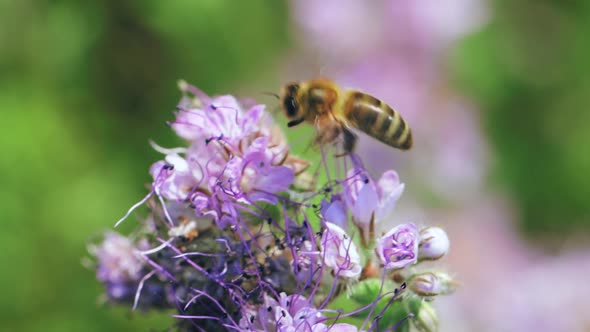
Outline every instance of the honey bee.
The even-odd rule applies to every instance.
[[[357,129],[390,146],[404,150],[410,149],[412,145],[412,135],[409,127],[401,115],[384,102],[370,95],[357,90],[343,90],[335,83],[326,79],[316,79],[307,81],[295,82],[284,85],[279,95],[281,106],[289,120],[288,127],[292,127],[304,122],[312,123],[317,129],[317,135],[314,142],[319,144],[332,143],[342,134],[344,155],[353,151],[358,137],[352,132],[351,128]]]

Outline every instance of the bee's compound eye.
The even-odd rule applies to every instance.
[[[297,111],[298,107],[296,102],[294,98],[292,97],[287,97],[284,102],[284,106],[288,117],[293,117],[297,115]]]

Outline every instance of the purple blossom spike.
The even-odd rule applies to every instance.
[[[419,236],[417,227],[412,223],[407,223],[396,226],[380,238],[377,241],[375,251],[384,267],[389,270],[396,269],[400,269],[413,264],[417,263],[418,253]]]
[[[324,264],[334,270],[334,271],[338,276],[351,279],[358,278],[361,272],[362,268],[360,264],[360,257],[356,246],[349,235],[340,227],[335,224],[326,221],[324,231],[320,242],[321,244],[321,254]]]
[[[91,247],[91,251],[97,257],[98,261],[97,278],[102,281],[118,284],[131,281],[137,281],[142,277],[141,272],[145,265],[145,261],[139,253],[139,251],[147,248],[145,241],[139,248],[135,247],[131,240],[117,233],[111,232],[106,233],[102,245]]]
[[[371,251],[359,252],[353,230],[348,229],[348,214],[352,215],[361,235],[373,235],[374,222],[387,218],[404,187],[394,171],[385,172],[376,183],[362,168],[362,161],[355,155],[347,156],[355,167],[346,180],[329,176],[330,191],[315,189],[329,184],[317,184],[328,164],[319,165],[315,174],[306,173],[308,162],[291,155],[284,135],[261,105],[248,106],[232,96],[210,97],[184,82],[180,85],[183,93],[172,127],[180,137],[188,141],[185,147],[164,148],[151,143],[165,157],[150,167],[153,180],[149,194],[129,210],[125,217],[144,204],[151,212],[129,238],[107,232],[104,242],[90,249],[97,258],[97,277],[103,283],[108,301],[128,304],[130,308],[174,310],[175,327],[180,331],[358,332],[360,327],[340,322],[340,318],[363,315],[372,323],[367,331],[394,330],[397,325],[385,326],[379,318],[398,301],[408,301],[385,280],[384,269],[399,269],[417,262],[419,241],[423,260],[438,254],[444,247],[434,239],[443,239],[435,228],[426,228],[420,238],[414,224],[399,225],[378,241],[376,252],[383,265],[376,264]],[[430,284],[426,273],[413,268],[411,273],[398,272],[419,296]],[[360,307],[334,308],[334,300],[363,288],[362,297],[368,301]],[[368,285],[375,283],[379,289],[353,286],[360,279]],[[392,295],[385,306],[376,311],[383,297]]]

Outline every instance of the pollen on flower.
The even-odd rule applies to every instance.
[[[384,321],[383,316],[410,317],[404,310],[409,297],[400,296],[408,281],[414,295],[432,300],[435,295],[448,293],[453,280],[446,274],[437,274],[437,279],[415,271],[421,260],[431,259],[445,250],[446,233],[433,228],[419,233],[414,224],[400,224],[381,237],[375,237],[375,226],[390,216],[405,187],[394,170],[386,171],[377,181],[364,169],[357,155],[334,159],[342,162],[344,178],[330,174],[328,149],[321,149],[323,163],[314,169],[326,171],[327,183],[317,183],[322,174],[307,172],[310,163],[293,155],[285,136],[262,105],[246,106],[232,95],[210,97],[185,81],[179,84],[183,95],[171,126],[176,134],[186,142],[182,147],[166,148],[151,144],[163,157],[149,168],[152,179],[150,190],[142,200],[131,207],[119,224],[142,206],[150,211],[146,217],[141,217],[138,229],[127,237],[109,231],[102,243],[90,247],[96,259],[97,279],[104,284],[108,301],[127,304],[133,309],[170,309],[175,311],[176,326],[179,331],[389,331],[404,321]],[[348,301],[359,307],[340,308],[337,303],[347,295],[364,301]],[[358,326],[340,322],[346,316],[364,322]]]
[[[179,226],[173,227],[167,232],[170,237],[177,237],[181,236],[186,238],[189,241],[193,239],[198,236],[197,222],[193,220],[190,221],[184,220]]]

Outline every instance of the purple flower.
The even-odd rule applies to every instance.
[[[190,199],[195,212],[197,216],[208,216],[206,215],[216,216],[215,210],[213,212],[212,202],[212,198],[207,194],[200,192],[195,192]]]
[[[233,96],[226,95],[212,98],[207,97],[206,102],[199,98],[198,107],[184,100],[177,106],[180,110],[176,115],[176,121],[172,123],[172,127],[179,136],[190,141],[209,144],[214,141],[223,142],[224,148],[234,155],[239,155],[250,146],[255,139],[261,136],[269,137],[269,148],[279,161],[287,158],[288,150],[285,139],[280,130],[265,113],[265,105],[255,105],[245,111]]]
[[[107,232],[103,241],[99,246],[91,247],[90,251],[97,257],[98,261],[97,278],[101,281],[109,283],[121,284],[132,281],[136,281],[142,277],[141,273],[145,263],[139,251],[129,239],[117,233],[111,232]],[[147,248],[146,244],[142,244],[142,249]]]
[[[182,101],[178,106],[179,110],[176,116],[176,121],[172,123],[172,128],[176,131],[177,135],[187,140],[192,141],[200,139],[205,139],[222,135],[225,138],[234,141],[238,141],[246,135],[249,134],[248,129],[257,129],[252,124],[257,122],[262,114],[263,105],[258,105],[252,108],[244,117],[245,113],[237,101],[233,96],[226,95],[213,98],[207,103],[198,107]]]
[[[154,179],[153,187],[155,194],[168,200],[190,201],[197,216],[213,216],[220,227],[227,226],[235,220],[237,213],[235,204],[250,204],[257,201],[277,202],[276,194],[287,190],[294,182],[295,176],[305,171],[309,164],[305,161],[290,155],[287,143],[281,131],[264,111],[265,105],[255,105],[245,110],[233,96],[208,97],[196,88],[183,82],[181,88],[185,94],[178,106],[179,111],[172,126],[179,136],[192,142],[189,148],[163,149],[156,146],[157,150],[166,154],[165,161],[160,161],[154,164],[150,171]]]
[[[165,161],[159,161],[153,164],[150,169],[150,173],[154,179],[154,189],[164,198],[172,200],[185,200],[202,177],[198,168],[191,168],[188,162],[177,154],[170,154],[166,156]]]
[[[338,276],[346,278],[356,278],[360,275],[362,268],[360,264],[360,257],[356,246],[349,235],[348,236],[344,230],[335,224],[326,221],[324,232],[323,232],[320,244],[322,258],[325,265],[333,269]]]
[[[385,267],[385,269],[400,269],[416,263],[418,256],[418,238],[419,236],[417,227],[412,223],[407,223],[396,226],[383,236],[377,240],[375,251],[381,262]]]
[[[341,196],[337,194],[332,196],[330,202],[322,200],[320,207],[320,213],[325,220],[335,224],[345,230],[348,229],[348,220],[344,203]]]
[[[292,264],[294,273],[301,279],[308,280],[313,277],[315,272],[315,268],[318,267],[319,259],[321,254],[320,251],[315,248],[315,244],[308,240],[305,240],[301,245],[296,252],[296,256],[292,259],[291,264]]]
[[[230,184],[230,189],[234,197],[243,202],[262,200],[274,203],[276,203],[276,196],[272,194],[287,190],[294,180],[294,174],[292,169],[284,166],[275,166],[276,162],[273,158],[272,152],[268,150],[268,137],[259,137],[249,146],[243,157],[235,157],[229,160],[223,176]],[[248,200],[243,199],[247,197]]]
[[[344,323],[337,323],[332,325],[320,324],[316,324],[316,326],[314,326],[313,332],[357,332],[359,331],[358,327],[355,326],[350,324]]]
[[[291,332],[300,331],[307,332],[324,331],[317,328],[325,325],[317,322],[324,317],[321,312],[314,307],[304,296],[296,294],[287,296],[283,291],[279,297],[278,301],[265,293],[263,303],[257,307],[251,306],[242,309],[243,313],[242,317],[239,323],[240,328],[251,331],[272,331]]]
[[[381,177],[377,183],[362,169],[357,168],[349,170],[344,191],[344,196],[346,203],[352,214],[354,223],[362,230],[365,235],[369,233],[372,221],[376,223],[385,219],[391,212],[394,208],[397,201],[403,192],[405,186],[400,181],[396,172],[392,170],[386,171]]]

